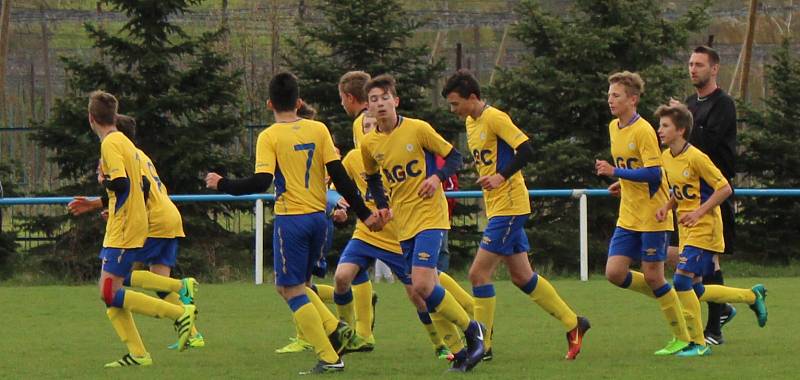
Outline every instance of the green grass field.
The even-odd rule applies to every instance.
[[[107,320],[95,286],[0,287],[0,309],[3,319],[0,329],[0,378],[113,378],[160,379],[258,378],[278,379],[297,378],[297,372],[313,366],[315,359],[311,352],[277,355],[273,350],[285,344],[294,333],[288,308],[270,285],[243,284],[203,285],[198,300],[200,311],[198,325],[207,340],[207,347],[178,353],[165,348],[176,338],[169,321],[137,317],[138,326],[155,363],[152,367],[103,370],[103,364],[121,357],[126,352]],[[562,296],[581,314],[590,318],[593,326],[586,338],[583,351],[576,362],[563,361],[566,345],[561,325],[532,303],[507,281],[496,283],[498,298],[493,362],[480,364],[468,377],[479,379],[661,379],[689,375],[705,379],[763,379],[796,378],[800,366],[794,355],[798,339],[790,322],[800,309],[791,299],[798,291],[798,278],[766,278],[770,319],[766,328],[758,328],[753,313],[744,305],[737,305],[740,313],[725,329],[726,344],[715,348],[712,357],[700,358],[656,357],[651,354],[667,342],[669,335],[655,301],[631,292],[618,289],[599,278],[583,283],[570,279],[552,281]],[[380,283],[375,286],[380,298],[377,308],[376,351],[345,356],[347,371],[330,377],[355,379],[404,378],[438,378],[457,375],[445,373],[446,363],[435,359],[426,337],[400,285]],[[757,280],[750,278],[732,278],[727,281],[733,286],[749,287]],[[712,376],[700,375],[711,370]]]

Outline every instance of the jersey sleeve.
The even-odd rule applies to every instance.
[[[637,136],[638,138],[637,144],[639,147],[639,151],[642,161],[642,166],[647,167],[662,166],[661,152],[655,132],[648,124],[648,126],[641,128]]]
[[[707,155],[697,155],[693,163],[695,169],[701,179],[711,186],[714,190],[718,190],[728,185],[728,182],[717,167],[713,163]]]
[[[322,137],[321,141],[322,146],[317,148],[318,149],[324,164],[340,159],[337,153],[330,133],[327,129],[323,124],[321,129]]]
[[[529,139],[527,135],[517,127],[506,113],[500,112],[496,112],[488,123],[489,129],[497,136],[504,141],[510,146],[515,149],[520,145]]]
[[[375,161],[369,148],[369,144],[361,143],[360,147],[365,173],[368,175],[374,174],[379,172],[379,169],[377,161]]]
[[[124,148],[121,144],[114,140],[106,140],[101,146],[101,150],[102,166],[104,174],[109,180],[113,180],[117,178],[127,178],[128,176],[125,169],[124,152]]]
[[[274,147],[274,139],[270,138],[269,128],[261,132],[258,137],[256,147],[256,157],[254,173],[260,173],[275,174],[276,164],[276,153]]]
[[[360,154],[356,148],[347,153],[342,161],[342,163],[348,176],[352,178],[356,178],[357,174],[353,164],[356,154]]]
[[[453,148],[453,146],[437,133],[430,124],[423,122],[420,126],[419,131],[417,135],[419,139],[421,146],[426,150],[442,157],[447,157]]]

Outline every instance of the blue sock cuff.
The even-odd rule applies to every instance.
[[[314,293],[319,294],[318,289],[316,285],[312,283],[312,284],[308,286]]]
[[[673,283],[676,291],[688,291],[692,290],[692,284],[693,280],[691,277],[681,274],[676,273],[673,278]]]
[[[367,271],[368,270],[361,268],[355,277],[352,282],[352,285],[359,285],[361,284],[369,281],[369,276]]]
[[[125,295],[125,289],[120,289],[115,293],[110,306],[119,308],[123,308]]]
[[[132,286],[131,285],[131,280],[132,272],[129,272],[123,280],[123,286],[128,287]]]
[[[445,289],[439,285],[435,285],[431,293],[425,300],[427,308],[429,313],[435,312],[437,307],[441,304],[445,296]]]
[[[298,310],[303,306],[311,302],[306,294],[303,294],[292,298],[288,300],[288,304],[292,312],[296,312]]]
[[[348,288],[347,292],[342,294],[339,294],[334,292],[333,299],[334,297],[334,302],[338,305],[346,305],[352,302],[353,300],[353,296],[352,289]]]
[[[171,293],[169,292],[167,292],[157,291],[156,294],[159,298],[164,299]]]
[[[695,284],[694,283],[693,288],[697,297],[699,298],[704,294],[705,290],[704,284],[701,282],[699,282]]]
[[[668,293],[672,288],[672,286],[668,283],[667,283],[661,287],[660,288],[653,291],[653,293],[657,299]]]
[[[537,272],[534,272],[533,275],[529,281],[523,286],[519,287],[523,292],[527,294],[531,294],[535,289],[537,285],[538,281],[538,277],[539,277]]]
[[[472,292],[473,290],[473,296],[477,298],[488,298],[495,297],[495,289],[492,283],[473,287]]]
[[[625,280],[623,282],[620,286],[622,288],[628,289],[632,282],[632,273],[629,271],[626,276]]]
[[[418,311],[417,313],[420,321],[424,324],[427,325],[432,324],[432,321],[428,312],[420,312]]]

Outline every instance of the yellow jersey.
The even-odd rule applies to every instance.
[[[107,248],[122,248],[126,249],[142,247],[148,234],[148,222],[141,177],[142,170],[136,147],[123,133],[115,131],[105,136],[101,143],[101,167],[107,182],[119,178],[129,178],[129,188],[123,192],[118,192],[107,190],[109,199],[108,209],[109,213],[103,244]]]
[[[690,144],[684,151],[674,157],[668,148],[662,154],[663,162],[670,188],[677,201],[677,209],[678,215],[689,213],[697,209],[716,191],[728,185],[728,181],[724,177],[721,172],[713,163],[708,156]],[[702,217],[695,226],[689,228],[679,223],[678,227],[680,244],[680,251],[687,245],[719,253],[724,252],[723,228],[720,207],[716,206]]]
[[[357,239],[379,248],[398,254],[403,254],[397,238],[396,221],[391,221],[385,225],[381,231],[377,232],[370,231],[368,227],[360,220],[357,220],[355,229],[352,238]],[[366,174],[360,149],[356,148],[347,153],[342,163],[349,177],[353,180],[364,199],[367,206],[371,209],[378,209],[368,189],[366,178]],[[385,190],[390,188],[388,183],[385,177],[382,177]]]
[[[665,204],[669,198],[665,172],[662,167],[661,180],[655,186],[648,183],[620,179],[622,193],[620,202],[617,226],[630,230],[642,232],[665,231],[672,231],[673,227],[671,214],[662,222],[658,222],[655,217],[657,210]],[[638,117],[636,121],[625,127],[619,128],[619,119],[612,120],[609,125],[611,152],[616,167],[629,169],[662,166],[661,153],[655,131],[645,119]]]
[[[360,144],[363,139],[365,135],[363,129],[363,122],[365,115],[366,111],[361,111],[354,121],[352,125],[353,131],[353,140],[355,148],[359,148]]]
[[[268,173],[274,176],[276,198],[274,212],[278,215],[297,215],[326,211],[326,163],[339,159],[334,147],[331,136],[325,124],[314,120],[298,119],[297,121],[275,123],[260,133],[257,140],[256,152],[255,173]]]
[[[479,176],[489,176],[499,172],[510,164],[514,157],[516,148],[529,139],[513,122],[509,115],[491,106],[487,106],[476,120],[467,115],[466,125],[468,145],[475,160]],[[496,216],[511,216],[529,214],[531,211],[528,191],[521,171],[518,171],[496,189],[489,191],[483,190],[487,214],[489,218]]]
[[[168,238],[185,237],[182,225],[182,220],[180,212],[169,197],[167,189],[161,180],[155,167],[151,159],[143,152],[137,149],[142,165],[142,174],[150,181],[150,187],[148,196],[146,203],[149,226],[148,231],[148,237],[161,238]]]
[[[398,221],[398,241],[409,240],[423,230],[434,229],[450,229],[447,203],[442,187],[438,186],[432,197],[424,199],[418,195],[421,184],[428,177],[436,172],[436,155],[446,157],[453,149],[452,145],[445,140],[425,121],[399,116],[399,123],[390,134],[373,131],[366,135],[360,145],[365,171],[368,175],[380,172],[389,185],[390,203],[394,216]]]

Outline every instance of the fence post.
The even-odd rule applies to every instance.
[[[263,199],[257,199],[255,203],[255,280],[255,284],[259,285],[263,283],[263,263],[264,221],[264,214]]]
[[[585,192],[581,192],[579,198],[579,223],[580,245],[580,277],[581,281],[588,281],[588,212],[587,195]]]

